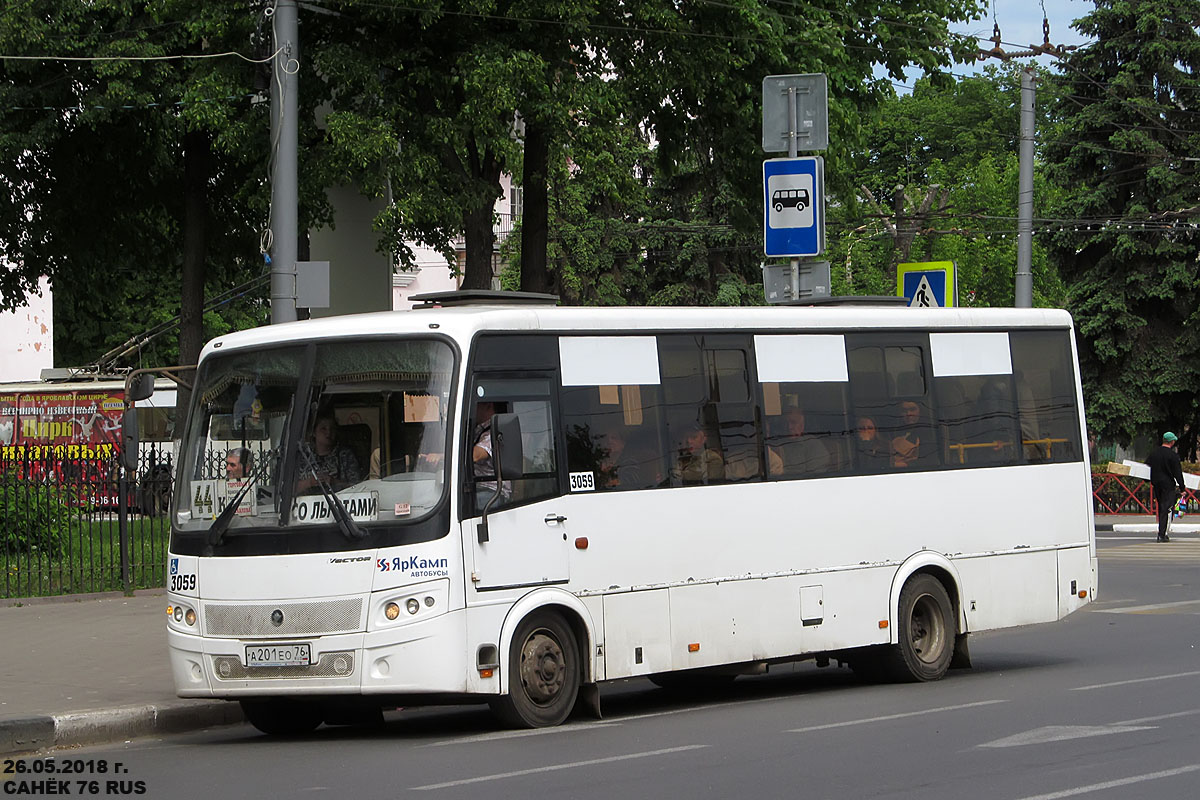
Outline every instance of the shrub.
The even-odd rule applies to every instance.
[[[68,526],[68,516],[71,512],[62,490],[55,486],[20,477],[11,469],[0,473],[0,553],[7,555],[40,553],[52,558],[61,557],[66,546]]]

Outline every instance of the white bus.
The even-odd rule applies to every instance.
[[[486,701],[508,724],[533,727],[560,724],[578,701],[598,708],[598,683],[641,675],[665,685],[727,680],[800,659],[836,660],[874,677],[931,681],[969,660],[965,637],[974,632],[1058,620],[1095,598],[1097,567],[1085,430],[1071,319],[1061,310],[822,307],[706,308],[576,308],[494,299],[477,303],[434,297],[433,307],[264,327],[220,337],[204,348],[179,462],[169,559],[168,641],[178,695],[240,700],[250,722],[265,732],[298,732],[420,703]],[[248,481],[227,481],[221,471],[231,424],[265,439]],[[340,434],[337,444],[309,434],[332,417]]]

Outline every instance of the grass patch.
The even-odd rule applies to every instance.
[[[36,597],[123,590],[119,525],[115,514],[73,514],[61,521],[62,546],[56,554],[33,547],[30,551],[2,554],[4,570],[0,580],[0,598]],[[166,583],[166,556],[169,540],[169,525],[166,517],[146,518],[132,516],[128,519],[130,570],[133,589],[161,588]]]

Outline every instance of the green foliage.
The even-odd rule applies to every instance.
[[[11,556],[22,554],[38,557],[60,558],[66,546],[67,518],[70,513],[65,492],[54,486],[19,476],[16,468],[10,467],[0,472],[0,555]]]
[[[1053,235],[1053,252],[1069,285],[1070,308],[1076,317],[1089,423],[1106,438],[1127,443],[1137,436],[1166,428],[1181,431],[1180,452],[1194,453],[1200,418],[1196,391],[1200,386],[1200,280],[1195,267],[1200,255],[1200,243],[1188,226],[1181,228],[1173,223],[1191,218],[1200,201],[1194,154],[1200,151],[1200,130],[1195,123],[1195,101],[1200,85],[1200,32],[1188,20],[1200,19],[1200,2],[1154,0],[1098,1],[1095,10],[1078,21],[1077,27],[1096,42],[1070,55],[1061,82],[1060,127],[1047,153],[1063,192],[1053,215],[1077,221]]]
[[[835,269],[834,289],[853,294],[895,294],[895,265],[901,261],[956,261],[961,306],[1009,306],[1013,304],[1018,186],[1019,101],[1020,69],[1014,63],[1003,68],[987,67],[982,75],[947,84],[928,77],[918,80],[911,94],[885,100],[864,125],[864,146],[853,153],[851,191],[830,208],[831,262],[844,265],[843,275]],[[1035,236],[1033,248],[1034,303],[1041,306],[1062,306],[1066,298],[1062,280],[1044,248],[1043,237]],[[1058,193],[1040,161],[1035,164],[1035,197],[1040,208],[1054,204]],[[1046,92],[1042,92],[1037,129],[1048,129]],[[925,213],[918,206],[931,194],[934,199]],[[897,213],[896,194],[903,198]]]

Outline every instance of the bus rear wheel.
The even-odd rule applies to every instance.
[[[577,643],[572,632],[560,615],[550,612],[535,612],[520,623],[516,630],[508,661],[508,693],[491,700],[491,709],[506,724],[513,727],[530,728],[555,726],[564,721],[574,707],[580,687],[580,662]]]
[[[942,679],[949,667],[953,654],[957,628],[952,604],[945,588],[940,581],[928,574],[920,574],[911,578],[901,591],[898,606],[898,643],[889,649],[885,658],[890,676],[896,681],[930,681]]]
[[[315,704],[292,701],[274,700],[243,700],[240,704],[248,721],[261,732],[272,735],[295,736],[309,733],[317,728],[323,721],[323,713],[321,708]]]

